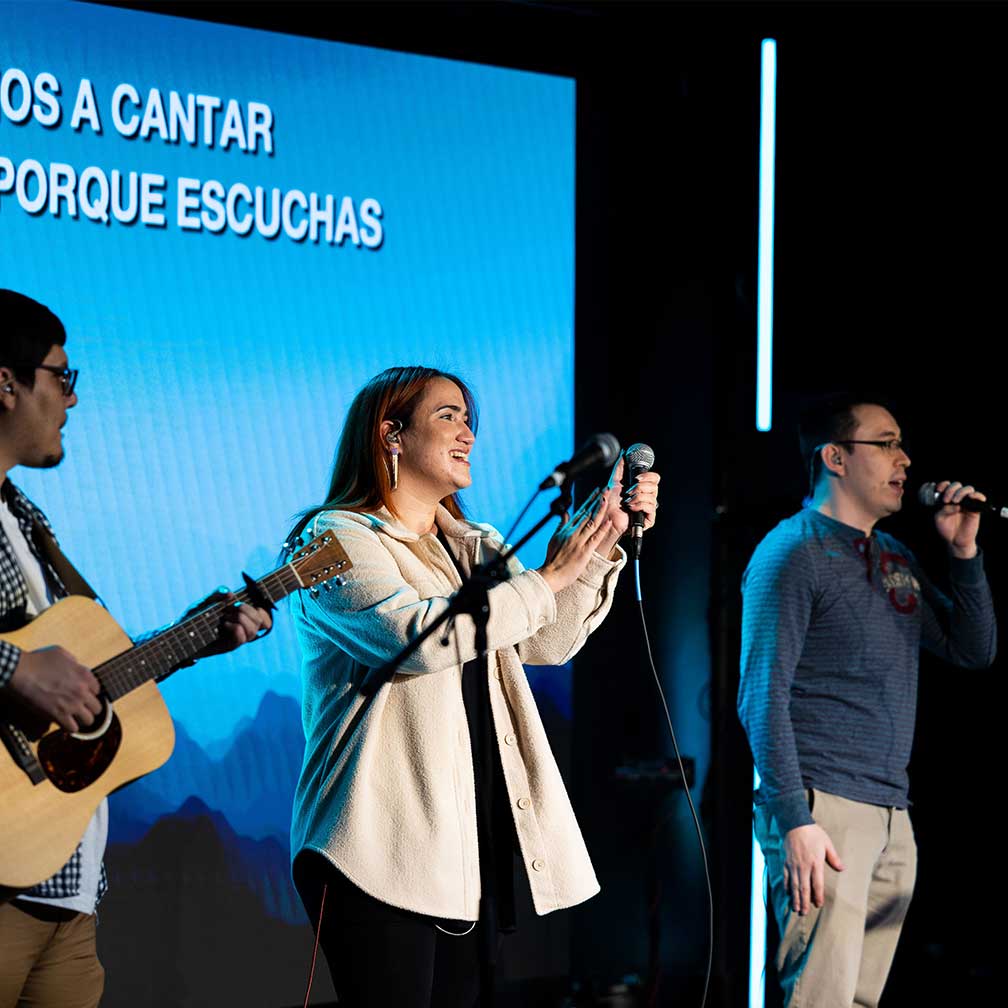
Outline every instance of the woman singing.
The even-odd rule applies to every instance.
[[[569,660],[606,615],[624,555],[616,543],[628,526],[617,475],[606,489],[595,492],[554,535],[541,568],[527,571],[512,559],[509,578],[489,588],[488,654],[476,655],[472,618],[455,619],[447,647],[436,632],[400,666],[360,715],[362,682],[440,615],[471,570],[504,549],[495,529],[465,520],[455,494],[471,484],[470,461],[477,426],[473,396],[453,375],[422,367],[398,367],[379,373],[354,398],[342,433],[326,503],[309,511],[293,534],[333,531],[353,562],[344,587],[313,597],[301,592],[292,606],[303,658],[303,721],[307,746],[294,804],[292,835],[295,882],[327,959],[341,1004],[351,1008],[471,1008],[480,996],[490,1005],[498,934],[514,928],[514,858],[521,860],[537,913],[543,914],[582,902],[600,890],[521,664],[559,664]],[[642,475],[627,505],[653,524],[659,476]]]

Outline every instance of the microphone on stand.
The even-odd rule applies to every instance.
[[[621,451],[619,443],[613,435],[606,433],[593,435],[568,461],[558,465],[555,469],[540,485],[540,491],[563,485],[567,481],[575,478],[586,470],[599,466],[612,466],[616,461]]]
[[[642,443],[636,443],[624,452],[624,461],[626,469],[625,477],[628,473],[627,485],[631,485],[643,473],[650,471],[653,466],[655,459],[653,450],[648,446]],[[631,541],[630,556],[632,560],[638,560],[640,556],[645,517],[644,513],[639,511],[630,511],[630,525]]]
[[[1008,518],[1008,507],[999,507],[988,502],[967,497],[957,503],[958,507],[967,512],[984,513],[990,513],[1002,518]],[[926,482],[918,490],[918,502],[926,507],[937,508],[945,506],[945,502],[942,498],[943,491],[937,491],[935,482]]]

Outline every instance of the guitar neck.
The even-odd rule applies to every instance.
[[[226,610],[236,603],[217,602],[146,640],[94,669],[95,674],[110,699],[114,701],[147,682],[164,678],[180,665],[192,659],[218,639],[221,620]],[[293,566],[289,564],[274,571],[255,583],[257,590],[272,603],[277,602],[302,586],[302,582]],[[247,588],[233,593],[239,604],[251,601],[251,593]]]

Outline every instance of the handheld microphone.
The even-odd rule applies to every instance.
[[[990,503],[972,498],[965,498],[957,503],[961,509],[968,512],[983,513],[991,513],[1002,518],[1008,518],[1008,507],[999,507]],[[934,482],[926,482],[918,489],[918,500],[923,506],[936,508],[944,506],[945,502],[942,499],[942,492],[938,491]]]
[[[654,452],[650,447],[642,443],[636,443],[626,450],[624,454],[624,462],[626,467],[627,485],[632,484],[643,473],[650,471],[655,461]],[[639,511],[630,511],[631,548],[631,559],[636,560],[640,557],[645,518],[644,513]]]
[[[613,466],[621,451],[619,443],[613,435],[606,433],[594,435],[567,461],[558,465],[553,472],[539,486],[540,491],[563,485],[567,481],[573,479],[586,470],[599,466]]]

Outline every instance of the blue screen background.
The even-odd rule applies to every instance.
[[[60,83],[61,120],[53,127],[0,115],[0,153],[15,169],[25,161],[164,175],[165,226],[95,222],[79,215],[26,212],[11,187],[0,187],[0,283],[49,305],[66,324],[70,365],[80,368],[79,399],[64,430],[65,460],[55,471],[14,470],[13,480],[46,511],[65,549],[127,632],[135,636],[167,623],[218,585],[239,586],[242,569],[258,577],[271,569],[295,513],[324,496],[336,440],[351,396],[367,379],[390,364],[423,363],[459,373],[476,391],[482,419],[473,457],[474,486],[462,496],[470,515],[506,530],[538,483],[573,446],[574,164],[575,86],[569,79],[81,4],[4,3],[0,72],[52,73]],[[270,841],[272,882],[248,878],[270,914],[293,922],[300,912],[284,875],[291,791],[300,764],[299,659],[290,621],[283,611],[267,640],[178,673],[161,686],[179,733],[175,754],[165,767],[112,797],[111,844],[138,844],[163,817],[206,810],[223,816],[241,841]],[[181,176],[312,192],[381,203],[383,240],[379,249],[221,232],[183,230],[177,224],[175,182]],[[272,154],[119,136],[113,127],[108,100],[119,83],[130,82],[144,101],[150,89],[218,96],[267,103],[274,119]],[[567,670],[537,670],[532,683],[545,702],[570,717]],[[91,80],[103,131],[69,126],[80,79]],[[527,564],[541,563],[544,534],[522,553]]]

